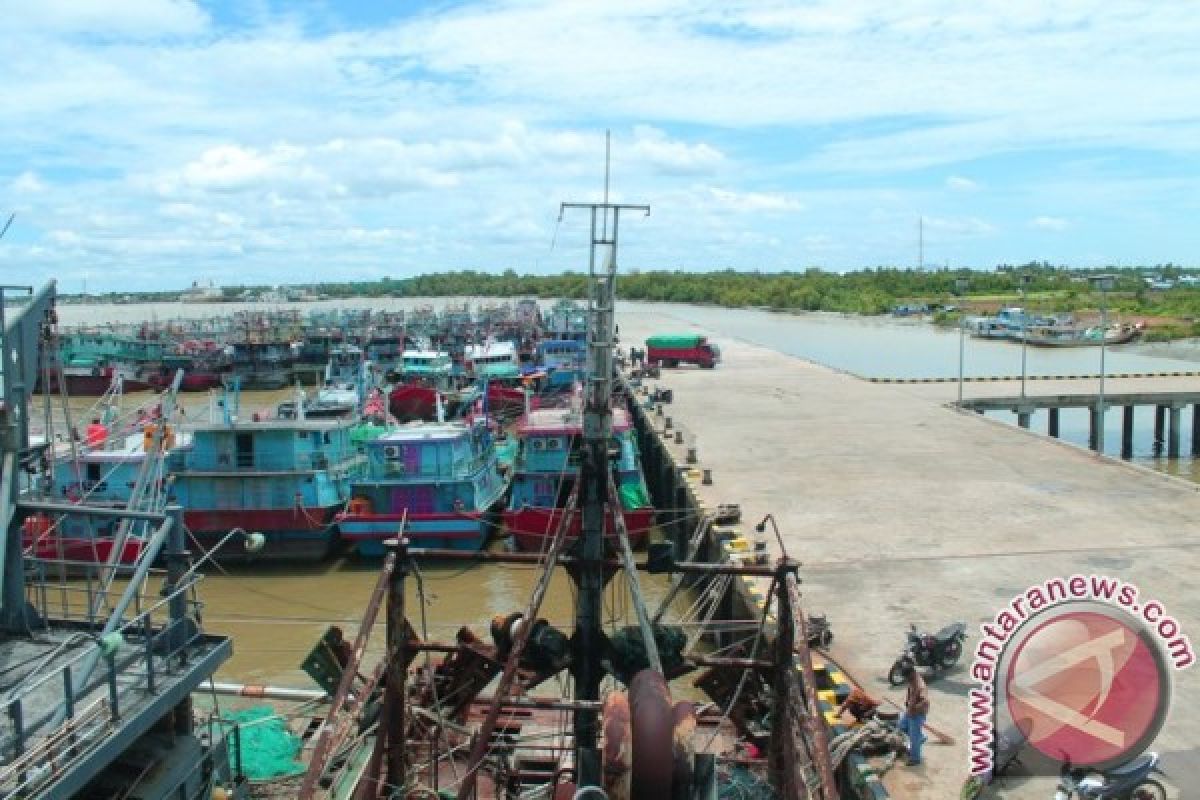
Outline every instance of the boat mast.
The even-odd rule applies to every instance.
[[[578,700],[598,700],[603,671],[604,637],[602,629],[602,597],[605,580],[603,560],[606,499],[609,492],[609,446],[612,428],[612,410],[615,292],[619,223],[622,211],[638,211],[649,216],[650,206],[609,203],[610,137],[606,131],[605,189],[603,203],[562,203],[559,220],[568,208],[590,211],[590,237],[588,295],[587,369],[583,421],[583,443],[579,491],[582,519],[582,532],[575,546],[578,561],[571,574],[578,587],[572,668]],[[597,744],[597,712],[589,709],[575,712],[574,729],[578,786],[592,786],[600,784],[599,760],[594,751]]]

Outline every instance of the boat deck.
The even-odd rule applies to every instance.
[[[0,640],[0,675],[4,675],[6,712],[0,715],[0,795],[24,794],[63,798],[74,794],[199,687],[233,651],[229,638],[198,633],[187,619],[172,628],[166,625],[167,600],[131,615],[119,638],[109,639],[112,649],[106,652],[96,638],[101,626],[86,619],[88,589],[61,587],[31,586],[30,600],[39,611],[54,606],[67,606],[67,614],[25,635],[11,635]]]

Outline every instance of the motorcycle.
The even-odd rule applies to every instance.
[[[914,625],[910,625],[905,649],[892,665],[887,677],[891,686],[901,686],[905,681],[905,666],[928,667],[936,673],[939,669],[948,668],[957,663],[963,652],[963,643],[966,637],[966,624],[961,622],[948,625],[935,634],[920,634]]]
[[[1069,763],[1063,765],[1055,800],[1071,800],[1076,797],[1085,800],[1167,800],[1166,788],[1158,781],[1150,777],[1151,774],[1166,775],[1157,766],[1159,755],[1151,751],[1119,767],[1103,772],[1098,772],[1084,768],[1072,768]]]

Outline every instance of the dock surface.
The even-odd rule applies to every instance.
[[[713,483],[700,489],[705,504],[739,503],[748,528],[768,513],[775,515],[790,556],[799,560],[807,610],[828,614],[836,636],[831,655],[870,692],[903,702],[903,692],[889,688],[884,676],[903,646],[908,623],[933,631],[952,621],[966,621],[970,635],[961,665],[931,682],[932,706],[929,722],[956,738],[953,747],[927,742],[924,766],[895,766],[884,781],[895,798],[955,798],[967,774],[967,691],[974,686],[968,671],[981,625],[1032,584],[1055,577],[1098,572],[1138,585],[1144,597],[1158,599],[1200,645],[1200,594],[1193,589],[1200,562],[1200,486],[951,407],[956,386],[873,383],[758,346],[717,336],[724,362],[714,371],[688,367],[667,370],[647,385],[672,389],[673,401],[663,409],[696,445],[700,466],[712,469]],[[1175,788],[1172,797],[1200,776],[1200,719],[1188,712],[1200,702],[1200,666],[1175,673],[1173,712],[1155,745]],[[681,328],[678,320],[629,311],[618,315],[623,347],[640,346],[648,335]],[[994,797],[1039,799],[1053,796],[1054,781],[1046,777],[1007,780]],[[1010,385],[971,384],[967,396],[1010,393]],[[1198,378],[1151,383],[1156,390],[1200,388]],[[1047,382],[1031,391],[1060,392],[1068,387]],[[1069,391],[1088,391],[1071,381]]]

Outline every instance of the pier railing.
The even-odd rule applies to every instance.
[[[27,562],[34,573],[85,574],[83,578],[66,579],[53,583],[34,580],[27,588],[27,599],[47,625],[37,648],[30,647],[32,665],[28,676],[6,694],[0,714],[0,797],[26,796],[61,776],[110,736],[122,723],[165,692],[184,673],[190,670],[196,654],[209,648],[210,643],[195,622],[202,608],[194,593],[201,576],[188,576],[176,587],[144,596],[141,591],[117,628],[103,637],[97,636],[108,619],[108,607],[116,593],[98,580],[96,564],[35,559]],[[155,569],[145,585],[149,589],[168,585],[166,571]],[[116,567],[122,577],[131,576],[134,567]],[[100,659],[94,670],[90,668],[99,650]]]

